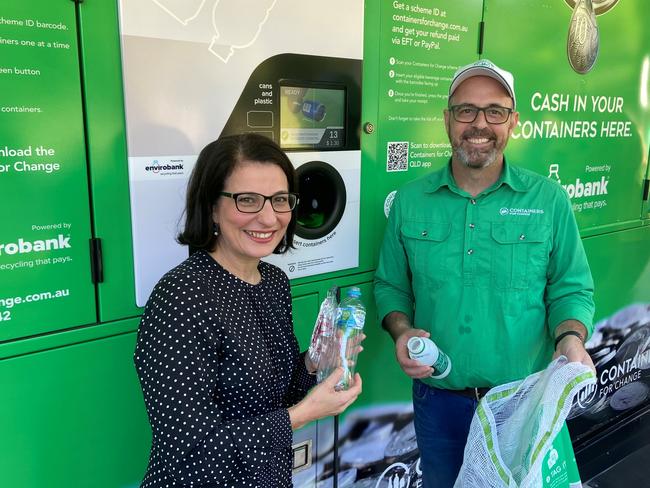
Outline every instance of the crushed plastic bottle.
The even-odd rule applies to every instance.
[[[308,352],[311,363],[317,366],[317,380],[319,383],[329,376],[336,363],[336,359],[338,356],[338,344],[335,333],[336,327],[336,318],[338,307],[338,287],[333,287],[329,289],[326,297],[321,304],[320,310],[312,333],[311,343]]]

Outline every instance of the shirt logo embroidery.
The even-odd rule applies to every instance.
[[[544,209],[528,208],[511,208],[503,207],[498,211],[501,216],[509,215],[522,216],[529,216],[533,214],[544,214]]]

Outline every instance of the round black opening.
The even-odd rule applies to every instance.
[[[298,191],[300,195],[300,200],[297,210],[297,218],[296,235],[304,239],[315,240],[323,237],[330,233],[338,224],[345,210],[346,198],[346,191],[344,182],[338,171],[331,165],[322,161],[311,161],[297,167],[298,185]]]

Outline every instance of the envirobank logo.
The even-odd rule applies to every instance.
[[[158,173],[162,171],[183,171],[184,167],[181,161],[176,160],[172,160],[168,163],[163,163],[161,164],[159,160],[153,160],[151,165],[144,166],[145,171],[148,172]]]
[[[592,196],[604,195],[608,195],[608,187],[609,180],[604,175],[597,181],[582,182],[578,177],[574,182],[566,184],[562,184],[559,175],[559,164],[551,164],[549,167],[549,178],[555,178],[566,191],[570,199]]]
[[[16,242],[0,243],[0,255],[4,255],[25,254],[35,252],[44,252],[52,250],[69,249],[72,247],[70,243],[70,236],[65,236],[61,233],[55,238],[40,240],[29,241],[19,238]]]

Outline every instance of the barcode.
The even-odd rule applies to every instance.
[[[408,168],[408,158],[409,142],[389,142],[387,146],[387,166],[386,170],[389,172],[400,171],[406,171]]]

